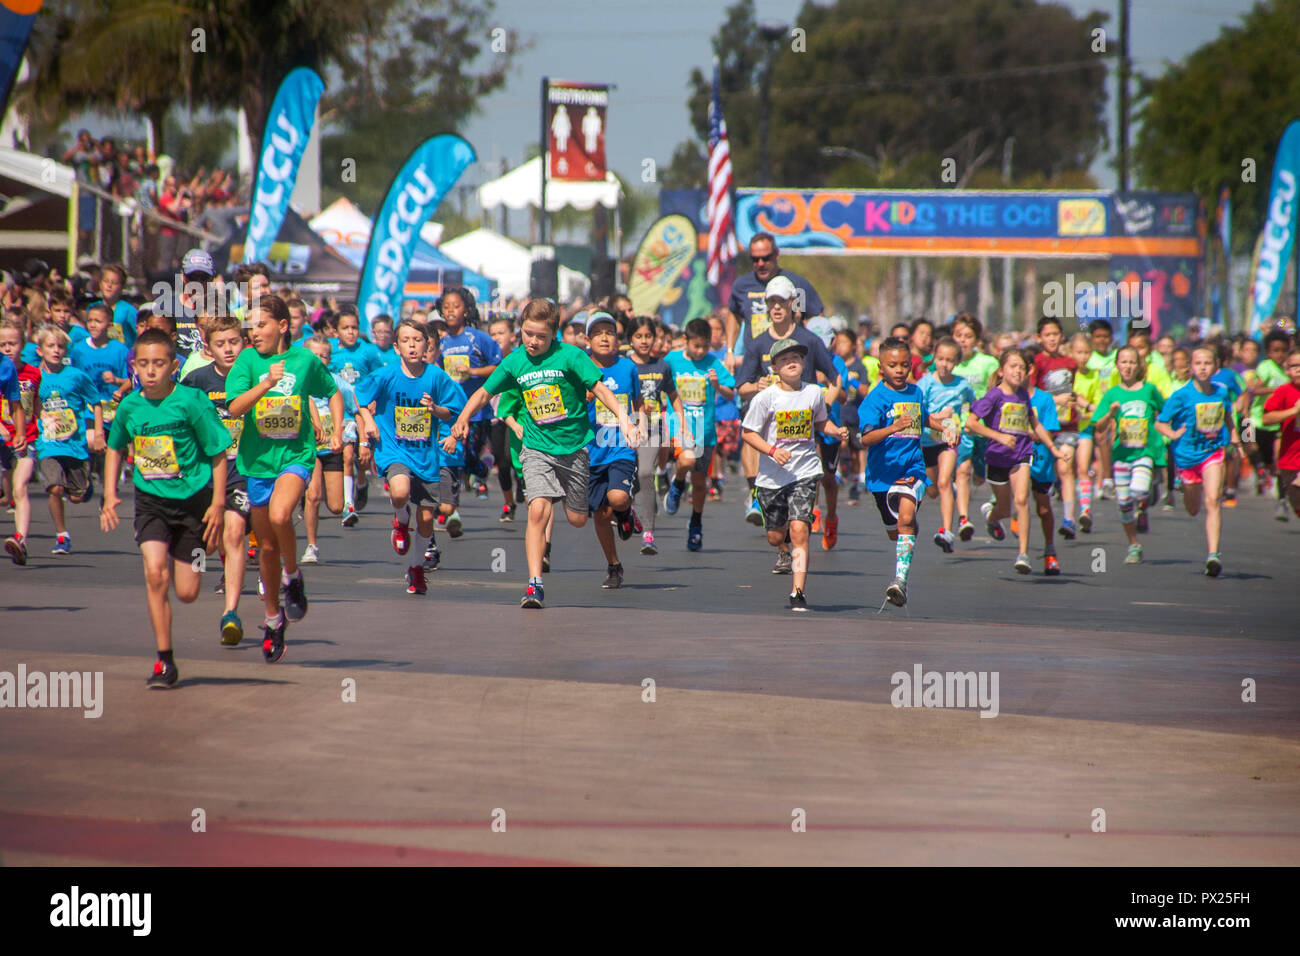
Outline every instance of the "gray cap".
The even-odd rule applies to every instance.
[[[216,271],[214,260],[209,253],[201,249],[191,249],[184,255],[181,265],[182,274],[187,275],[198,273],[203,273],[215,277]]]
[[[778,340],[771,347],[769,351],[769,358],[774,364],[779,357],[793,351],[802,357],[806,357],[808,353],[808,347],[791,337]]]

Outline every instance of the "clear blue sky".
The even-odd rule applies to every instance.
[[[545,74],[560,78],[617,84],[610,106],[607,147],[613,170],[638,182],[642,160],[647,156],[666,166],[677,143],[692,134],[686,109],[687,81],[692,66],[707,70],[712,56],[710,39],[720,26],[727,3],[722,0],[555,0],[498,0],[494,22],[533,39],[533,48],[513,55],[517,61],[506,88],[483,100],[483,109],[463,131],[482,159],[461,181],[477,184],[495,176],[503,157],[513,166],[523,159],[527,146],[538,141],[539,79]],[[1253,4],[1247,0],[1133,0],[1131,53],[1136,71],[1159,75],[1164,60],[1176,61],[1217,35],[1222,26],[1235,23]],[[795,0],[757,0],[758,18],[793,23],[802,3]],[[1108,164],[1114,155],[1114,77],[1109,86],[1112,150],[1100,156],[1091,171],[1103,187],[1115,187],[1117,177]],[[1095,9],[1111,13],[1108,30],[1118,32],[1118,2],[1064,1],[1077,15]]]

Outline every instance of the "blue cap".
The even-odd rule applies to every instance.
[[[590,335],[593,328],[597,325],[603,323],[608,323],[614,326],[617,332],[617,322],[609,313],[602,311],[591,312],[586,321],[585,328],[586,334]]]

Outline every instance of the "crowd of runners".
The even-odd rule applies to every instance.
[[[1255,339],[1183,343],[1133,327],[1121,346],[1106,319],[1076,329],[1044,316],[1032,336],[988,335],[972,314],[898,324],[871,340],[826,321],[821,300],[807,279],[780,268],[774,238],[760,233],[748,248],[755,268],[735,281],[727,308],[677,328],[635,313],[624,295],[576,312],[548,299],[527,300],[516,313],[482,315],[469,290],[448,288],[431,310],[362,319],[355,307],[311,308],[287,291],[273,292],[265,266],[239,266],[231,295],[200,294],[223,284],[208,253],[193,249],[181,263],[185,291],[137,308],[121,298],[126,274],[112,265],[98,273],[99,298],[82,306],[57,285],[6,305],[0,328],[0,466],[15,529],[4,548],[16,565],[31,561],[32,482],[46,489],[55,556],[73,552],[64,509],[99,499],[101,528],[114,529],[128,484],[158,657],[149,685],[174,686],[170,594],[187,603],[200,595],[202,555],[221,556],[221,643],[235,646],[245,638],[239,606],[250,563],[264,612],[262,650],[268,663],[282,659],[288,623],[302,620],[310,607],[302,567],[331,559],[318,540],[322,508],[352,529],[376,486],[389,498],[391,546],[404,567],[407,593],[422,596],[443,558],[437,535],[462,536],[461,494],[487,499],[498,485],[501,523],[523,522],[528,571],[520,606],[542,609],[557,507],[575,528],[590,522],[606,562],[604,589],[623,585],[620,545],[656,555],[656,522],[686,519],[688,551],[705,549],[704,509],[742,475],[747,488],[733,499],[775,552],[773,574],[790,576],[789,609],[807,612],[813,541],[829,552],[837,545],[841,505],[856,506],[868,491],[896,555],[885,601],[904,606],[924,504],[933,501],[933,543],[947,554],[973,539],[978,522],[996,542],[1014,538],[1014,571],[1032,574],[1031,540],[1042,541],[1042,574],[1062,573],[1057,546],[1111,520],[1124,528],[1130,565],[1143,562],[1142,538],[1158,508],[1205,515],[1205,575],[1219,575],[1221,514],[1249,491],[1277,496],[1276,518],[1300,515],[1300,350],[1286,323]]]

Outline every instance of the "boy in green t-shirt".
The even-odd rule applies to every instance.
[[[588,481],[590,472],[587,446],[594,437],[588,413],[588,391],[617,417],[624,440],[635,448],[639,436],[626,411],[602,380],[601,371],[580,348],[555,341],[560,317],[559,308],[547,299],[533,299],[521,313],[521,332],[524,348],[512,351],[469,399],[443,443],[445,452],[453,453],[457,442],[467,438],[469,421],[494,395],[510,390],[520,392],[524,407],[521,461],[529,509],[525,544],[530,577],[520,606],[535,609],[545,606],[542,577],[546,529],[553,516],[554,501],[564,500],[567,520],[575,527],[584,527],[588,517]]]
[[[213,405],[201,391],[172,382],[177,366],[175,341],[163,331],[147,330],[136,341],[133,368],[142,388],[123,399],[108,437],[101,528],[107,532],[118,526],[118,484],[124,448],[130,443],[134,451],[135,537],[143,557],[148,607],[159,657],[147,685],[152,688],[171,688],[179,679],[172,652],[169,587],[173,582],[178,600],[191,604],[198,596],[204,555],[217,549],[223,532],[227,469],[225,450],[232,442]]]
[[[1289,333],[1280,329],[1274,329],[1265,335],[1263,343],[1266,357],[1254,369],[1253,377],[1248,378],[1251,401],[1248,416],[1251,428],[1245,434],[1253,432],[1254,440],[1246,443],[1247,454],[1256,472],[1257,493],[1263,495],[1273,477],[1275,462],[1275,444],[1278,434],[1278,429],[1261,425],[1264,403],[1275,390],[1289,381],[1283,367],[1294,340]],[[1285,490],[1278,488],[1279,512],[1285,513]]]

